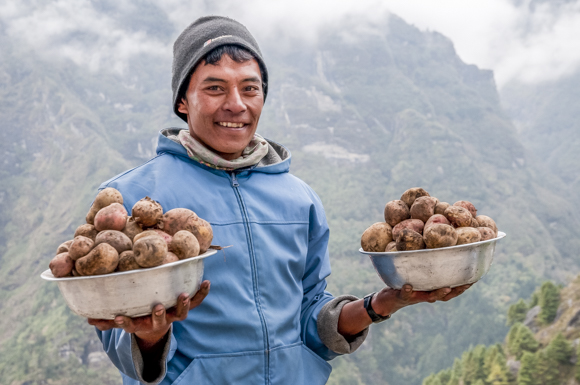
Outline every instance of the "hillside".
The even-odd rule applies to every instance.
[[[335,294],[350,293],[360,296],[383,288],[369,261],[358,254],[359,238],[366,227],[382,218],[384,204],[412,186],[422,186],[433,195],[450,202],[462,199],[471,200],[481,212],[493,216],[508,236],[500,245],[491,273],[457,300],[438,305],[422,305],[399,312],[387,323],[372,328],[368,342],[355,355],[335,360],[330,384],[419,384],[426,375],[448,366],[470,345],[496,343],[506,334],[504,311],[514,298],[527,297],[544,278],[562,281],[580,271],[580,263],[575,252],[580,244],[574,230],[579,222],[565,206],[567,194],[557,188],[559,181],[538,165],[536,154],[527,151],[510,120],[501,108],[492,73],[461,62],[449,40],[436,32],[422,32],[394,16],[364,30],[356,29],[365,20],[348,19],[342,27],[353,31],[349,36],[329,26],[315,43],[263,48],[271,76],[270,91],[258,132],[288,147],[294,156],[291,171],[309,183],[323,200],[331,230],[331,259],[333,270],[328,289]],[[153,153],[155,134],[160,128],[181,123],[172,116],[170,102],[170,61],[143,55],[130,61],[130,77],[91,72],[68,62],[48,61],[0,36],[5,60],[0,61],[0,144],[4,160],[0,164],[0,262],[0,297],[5,316],[0,321],[0,377],[10,384],[77,384],[80,375],[90,384],[118,384],[119,377],[100,349],[93,331],[82,319],[70,313],[55,286],[37,278],[47,266],[57,245],[69,238],[84,217],[100,182],[149,158]],[[138,21],[154,29],[158,27],[147,19]],[[165,32],[173,26],[160,25]]]
[[[490,346],[479,345],[462,354],[461,359],[457,359],[452,367],[431,375],[423,381],[423,385],[456,385],[463,384],[486,385],[574,385],[580,383],[580,362],[578,358],[580,351],[580,276],[561,290],[549,281],[538,287],[528,301],[521,300],[511,306],[508,312],[508,321],[512,326],[503,343]]]

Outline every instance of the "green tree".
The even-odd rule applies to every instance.
[[[521,327],[523,327],[522,323],[517,322],[512,325],[507,335],[506,342],[508,352],[512,355],[515,355],[516,353],[517,348],[516,343],[518,332]]]
[[[496,355],[500,352],[501,346],[498,344],[496,344],[487,349],[484,359],[484,374],[487,378],[491,372],[491,368],[495,359]]]
[[[518,360],[520,359],[525,351],[533,353],[538,350],[539,344],[535,339],[533,334],[530,329],[521,324],[517,331],[514,342],[512,347],[510,347],[510,352],[515,355]]]
[[[543,385],[559,385],[561,384],[559,372],[560,373],[558,362],[554,357],[549,355],[546,350],[544,350],[537,353],[537,369],[539,382]]]
[[[574,351],[572,346],[565,338],[562,333],[558,333],[556,337],[552,340],[546,348],[545,353],[552,359],[559,364],[564,365],[571,365],[570,359],[573,355]]]
[[[517,385],[541,385],[538,379],[538,375],[537,368],[538,360],[535,354],[528,352],[524,352],[521,359],[521,365],[518,373],[517,380]]]
[[[454,372],[452,372],[451,376],[448,382],[445,384],[443,385],[459,385],[460,383],[460,377]]]
[[[500,350],[495,355],[492,363],[490,368],[490,372],[487,378],[487,384],[494,385],[508,385],[510,381],[510,374],[509,370],[507,366],[506,358]]]
[[[560,301],[560,289],[550,281],[547,281],[542,284],[540,291],[539,300],[539,304],[541,308],[538,318],[541,323],[545,325],[550,324],[555,318]]]
[[[520,299],[516,304],[511,305],[508,311],[507,318],[507,325],[512,325],[517,322],[523,322],[529,309],[524,300]]]
[[[463,374],[462,378],[465,385],[474,385],[479,379],[483,380],[486,378],[484,370],[484,360],[486,349],[484,345],[478,345],[473,349],[464,357],[463,368]]]

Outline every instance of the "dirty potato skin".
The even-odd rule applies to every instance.
[[[205,253],[211,244],[213,237],[213,231],[210,224],[203,219],[198,217],[196,213],[186,208],[176,208],[165,213],[157,227],[172,236],[177,232],[181,230],[186,230],[195,235],[200,245],[200,254]]]
[[[416,199],[411,207],[410,212],[412,219],[418,219],[425,222],[434,214],[435,207],[438,202],[437,198],[432,197],[428,196],[423,196]]]
[[[458,237],[456,230],[450,225],[439,223],[430,225],[427,229],[426,227],[423,237],[427,248],[430,249],[446,247],[452,246],[456,245]]]
[[[496,224],[494,220],[488,216],[484,215],[480,215],[476,217],[476,219],[479,225],[479,227],[487,227],[494,231],[494,237],[497,237],[498,233],[498,229]]]
[[[136,235],[133,240],[133,244],[139,240],[140,239],[151,236],[159,236],[159,234],[154,230],[146,230]]]
[[[142,233],[143,232],[143,228],[137,223],[135,221],[133,217],[129,216],[127,219],[125,227],[122,231],[131,241],[134,241],[134,237],[138,234]]]
[[[168,245],[172,242],[173,237],[170,235],[161,230],[157,229],[152,230],[158,235],[162,237]]]
[[[401,200],[394,200],[387,203],[384,210],[384,214],[385,222],[392,227],[405,220],[410,218],[410,214],[409,207]]]
[[[410,229],[406,228],[401,231],[396,241],[396,245],[397,251],[407,251],[425,249],[425,243],[422,235]]]
[[[177,255],[171,252],[168,252],[165,257],[162,263],[162,264],[166,264],[178,261],[180,260]]]
[[[365,231],[361,237],[361,246],[364,251],[373,252],[383,252],[389,243],[393,240],[392,233],[392,229],[390,225],[384,222],[378,222],[369,227]]]
[[[481,241],[483,241],[493,239],[495,238],[495,234],[493,230],[487,227],[477,227],[477,229],[480,233],[481,237]]]
[[[396,241],[392,241],[391,243],[390,241],[385,250],[385,252],[396,252],[397,250],[396,245]]]
[[[141,238],[134,243],[133,250],[136,262],[142,267],[153,267],[161,265],[168,251],[167,244],[163,238],[157,235],[153,235]]]
[[[119,255],[119,262],[117,267],[117,271],[121,272],[124,271],[136,270],[141,269],[141,266],[137,264],[136,260],[135,262],[134,254],[132,250],[128,250],[123,252]]]
[[[122,204],[114,203],[100,210],[96,215],[94,221],[94,225],[97,231],[112,230],[122,231],[126,224],[128,215],[126,210]]]
[[[458,206],[450,206],[445,210],[444,215],[454,227],[467,227],[471,226],[472,221],[470,220],[473,218],[470,212],[466,209],[462,207]]]
[[[429,218],[425,224],[424,228],[425,230],[430,226],[434,224],[442,224],[451,225],[449,221],[444,215],[440,214],[435,214]]]
[[[477,210],[473,204],[471,202],[462,200],[463,201],[458,201],[453,204],[455,206],[459,206],[464,208],[468,210],[475,219],[477,215]]]
[[[424,224],[422,220],[416,219],[408,219],[401,222],[394,227],[392,231],[392,236],[395,241],[400,234],[403,229],[407,228],[412,230],[420,234],[422,234],[424,230]]]
[[[131,215],[138,224],[145,228],[155,226],[161,219],[163,215],[163,209],[161,205],[156,201],[147,196],[137,202],[136,202],[132,209]]]
[[[112,246],[116,249],[119,254],[132,248],[132,243],[130,239],[122,232],[114,230],[104,230],[106,231],[99,232],[95,240],[95,245],[106,243]]]
[[[476,228],[470,227],[461,227],[456,229],[456,232],[458,236],[457,245],[467,244],[481,241],[481,233]]]
[[[199,255],[200,248],[199,243],[196,237],[190,232],[185,230],[181,230],[176,233],[169,244],[169,248],[170,252],[174,253],[180,260],[194,257]]]
[[[101,243],[93,248],[87,255],[77,260],[75,264],[75,267],[78,273],[83,276],[108,274],[113,272],[117,267],[119,260],[119,256],[116,250],[110,245],[106,243]]]
[[[99,210],[110,205],[111,204],[116,203],[123,204],[123,198],[121,194],[118,190],[109,187],[102,190],[98,193],[86,217],[87,224],[94,225],[94,219]]]
[[[443,215],[445,211],[450,205],[449,203],[445,202],[439,202],[435,207],[435,214],[439,214]]]
[[[73,241],[69,248],[69,255],[72,260],[75,261],[82,257],[86,255],[93,249],[94,245],[94,241],[88,237],[82,236],[76,236]]]
[[[60,278],[64,277],[71,276],[72,271],[74,266],[74,262],[69,256],[68,252],[64,252],[57,255],[53,258],[49,264],[49,267],[52,273],[55,278]]]
[[[410,208],[411,208],[415,200],[420,197],[426,196],[430,196],[430,194],[422,188],[416,187],[415,188],[411,188],[405,191],[402,195],[400,200],[404,202]]]
[[[73,240],[69,240],[65,242],[64,242],[60,245],[59,245],[55,254],[56,255],[66,252],[68,252],[71,244],[73,243]]]
[[[80,226],[75,230],[74,237],[76,237],[80,235],[91,239],[94,241],[98,232],[93,225],[89,224],[84,224]]]

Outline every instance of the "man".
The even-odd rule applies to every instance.
[[[200,291],[191,298],[182,293],[175,308],[165,310],[162,305],[155,306],[151,316],[132,319],[120,316],[113,321],[88,320],[97,327],[105,350],[121,372],[125,384],[325,384],[332,369],[327,361],[339,355],[353,352],[365,340],[370,323],[385,320],[402,307],[420,302],[452,299],[469,287],[415,293],[407,284],[401,292],[387,288],[361,299],[351,296],[334,297],[325,290],[330,268],[328,254],[328,228],[320,199],[306,184],[289,174],[290,154],[284,147],[255,134],[267,92],[268,73],[257,44],[245,27],[233,20],[221,17],[204,17],[191,24],[179,37],[174,46],[173,88],[174,112],[189,124],[187,130],[171,129],[161,130],[156,158],[105,183],[101,187],[114,187],[123,193],[126,209],[146,195],[160,202],[165,210],[181,207],[190,208],[212,224],[215,244],[232,245],[224,255],[205,259],[205,278]]]

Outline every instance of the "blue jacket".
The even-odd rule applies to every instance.
[[[156,157],[144,164],[117,176],[102,184],[100,188],[114,187],[123,194],[126,209],[130,211],[135,202],[146,196],[160,202],[165,211],[180,207],[191,209],[211,223],[214,233],[213,244],[232,247],[206,259],[204,278],[211,281],[210,293],[200,306],[190,311],[186,321],[173,323],[169,353],[166,359],[166,374],[160,384],[277,384],[308,385],[325,384],[331,371],[328,361],[337,355],[323,344],[317,332],[317,317],[322,307],[334,297],[325,290],[330,269],[327,245],[329,234],[324,211],[319,198],[306,184],[289,173],[290,155],[276,164],[233,172],[215,170],[190,159],[183,147],[160,133]],[[109,357],[122,373],[124,384],[138,384],[131,344],[131,336],[120,329],[98,333]]]

